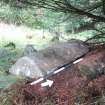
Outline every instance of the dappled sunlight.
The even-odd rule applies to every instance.
[[[40,29],[32,29],[28,27],[24,26],[18,26],[11,24],[6,24],[1,22],[0,25],[0,41],[4,43],[13,42],[15,43],[18,45],[16,46],[20,45],[23,46],[27,44],[32,44],[43,45],[44,43],[44,42],[42,42],[42,40],[45,40],[45,42],[46,43],[48,39],[48,42],[51,38],[51,33],[50,33],[46,31],[41,30],[43,29],[38,30]],[[45,38],[46,39],[43,39],[43,35]],[[18,43],[15,42],[20,42]],[[40,42],[41,40],[41,43]]]

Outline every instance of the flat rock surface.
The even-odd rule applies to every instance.
[[[71,40],[67,42],[62,42],[56,43],[49,45],[50,46],[46,48],[39,51],[37,51],[33,50],[33,47],[32,50],[27,51],[28,52],[27,54],[27,58],[26,56],[21,58],[18,60],[17,60],[16,64],[15,64],[11,67],[9,71],[13,74],[19,75],[22,74],[25,76],[31,77],[31,78],[35,77],[36,78],[46,74],[48,71],[49,70],[50,70],[58,66],[69,62],[74,60],[79,57],[85,54],[89,51],[88,47],[83,41],[77,40]],[[30,53],[29,51],[30,51],[32,52]]]

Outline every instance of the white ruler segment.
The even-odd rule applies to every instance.
[[[64,70],[66,68],[64,67],[63,67],[59,69],[55,71],[54,70],[54,74],[56,74]]]
[[[30,84],[30,85],[34,85],[44,80],[44,78],[41,78],[31,83]]]
[[[84,59],[82,58],[79,59],[73,62],[73,64],[74,64],[78,63]]]

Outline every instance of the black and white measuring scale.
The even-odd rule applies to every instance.
[[[66,70],[66,68],[71,67],[71,66],[76,64],[83,60],[83,57],[87,54],[83,55],[75,60],[62,65],[55,68],[47,72],[47,74],[40,78],[36,80],[31,83],[30,84],[30,85],[34,85],[39,83],[45,80],[45,82],[41,83],[41,87],[46,87],[47,86],[51,87],[52,86],[54,81],[50,80],[48,80],[48,78],[54,75],[55,75],[60,72],[64,70]]]

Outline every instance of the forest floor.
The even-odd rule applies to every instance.
[[[23,26],[22,28],[18,28],[14,26],[13,25],[9,26],[5,24],[0,24],[0,33],[3,35],[0,35],[0,41],[2,46],[1,47],[9,43],[9,42],[13,42],[16,44],[17,48],[13,50],[10,50],[10,54],[2,58],[0,58],[0,105],[104,105],[105,103],[105,75],[100,75],[93,79],[89,79],[85,76],[81,75],[78,71],[77,67],[68,68],[68,69],[60,73],[55,76],[52,76],[50,79],[54,81],[54,83],[51,88],[47,87],[41,89],[40,84],[31,86],[30,83],[36,79],[25,79],[11,75],[8,75],[7,71],[14,63],[16,60],[21,54],[20,46],[23,47],[25,46],[21,46],[21,44],[26,45],[27,43],[30,44],[36,44],[36,48],[38,48],[39,49],[45,47],[47,43],[48,44],[52,37],[46,37],[45,39],[41,38],[44,36],[38,36],[40,35],[38,34],[43,35],[43,31],[41,31],[37,30],[35,35],[32,30],[31,32],[30,29],[24,28],[24,33],[20,32],[23,31]],[[105,54],[104,48],[96,48],[96,50],[91,52],[86,56],[84,62],[82,63],[89,64],[91,60],[96,60],[95,58],[99,59],[101,55]],[[5,26],[5,28],[2,28],[2,25]],[[9,34],[10,30],[12,30],[11,33],[10,32]],[[8,33],[9,35],[7,39],[7,37]],[[14,36],[12,38],[9,36]],[[103,53],[100,52],[101,49]],[[4,30],[4,29],[8,29],[9,30]],[[18,42],[20,45],[17,45]],[[6,28],[9,27],[11,28]],[[7,33],[2,33],[5,32]],[[16,36],[13,35],[18,35]]]
[[[78,66],[79,64],[75,65],[70,68],[66,69],[66,70],[59,73],[58,74],[51,77],[49,79],[54,81],[54,85],[53,83],[52,87],[41,87],[40,83],[36,85],[30,85],[31,82],[35,80],[36,79],[27,79],[19,81],[11,85],[7,88],[3,89],[1,89],[0,94],[0,105],[104,105],[105,103],[105,74],[98,75],[94,78],[91,78],[91,79],[84,75],[80,75],[82,74],[78,71]],[[100,61],[103,59],[103,55],[105,58],[105,46],[98,46],[96,49],[90,52],[85,56],[83,61],[80,63],[85,63],[89,64],[91,61],[96,62],[96,58],[97,59]]]

